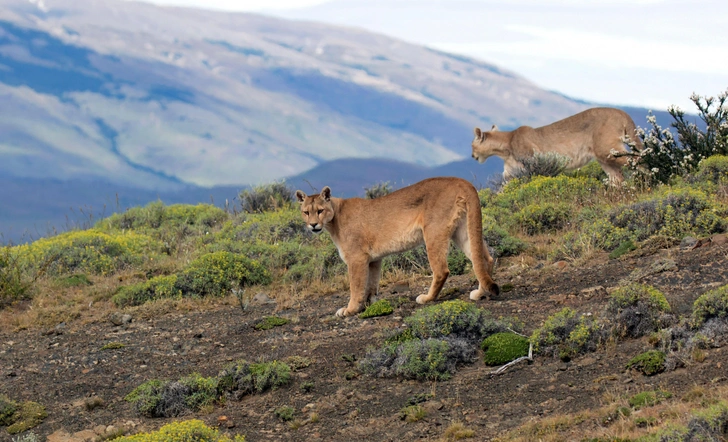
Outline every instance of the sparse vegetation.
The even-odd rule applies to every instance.
[[[283,182],[275,182],[273,183],[255,186],[251,189],[242,191],[239,196],[243,211],[247,213],[260,213],[273,211],[288,208],[292,205],[294,190],[289,187]]]
[[[392,187],[389,182],[381,182],[369,187],[364,189],[365,191],[365,199],[374,199],[383,196],[387,195],[393,191]]]
[[[400,410],[400,419],[401,419],[409,423],[417,422],[425,418],[427,414],[426,410],[422,406],[418,405],[410,405]]]
[[[724,320],[728,319],[728,285],[725,285],[709,291],[700,296],[694,303],[693,309],[692,320],[694,327],[700,327],[707,321],[714,318]]]
[[[661,390],[656,390],[654,391],[646,391],[636,394],[629,398],[628,402],[631,407],[637,410],[646,407],[650,407],[656,405],[660,403],[664,400],[672,397],[671,393]]]
[[[588,351],[594,351],[601,340],[600,326],[591,315],[580,314],[570,308],[566,308],[547,318],[542,327],[534,331],[531,337],[531,342],[534,348],[534,352],[548,355],[557,356],[563,360],[569,360],[573,357]]]
[[[665,363],[666,357],[665,353],[657,350],[651,350],[635,357],[628,362],[627,367],[628,368],[636,370],[647,376],[651,376],[659,373],[665,370]]]
[[[274,413],[277,418],[285,422],[292,421],[294,419],[295,409],[292,407],[285,405],[274,409]]]
[[[0,426],[5,426],[8,433],[12,435],[22,433],[36,427],[42,423],[48,415],[44,406],[36,402],[28,401],[20,403],[10,400],[7,396],[0,395]]]
[[[634,283],[617,289],[611,295],[606,310],[606,316],[611,319],[614,334],[620,337],[626,337],[637,338],[656,331],[666,324],[665,313],[670,312],[670,307],[663,293],[653,287]]]
[[[282,326],[289,323],[289,320],[285,318],[274,316],[266,316],[253,327],[257,330],[269,330],[275,327]]]
[[[518,159],[521,164],[512,174],[512,178],[519,178],[527,181],[536,176],[554,177],[563,173],[571,162],[571,158],[554,152],[541,153],[536,151],[533,156]]]

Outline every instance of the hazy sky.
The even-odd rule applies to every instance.
[[[288,18],[312,20],[363,28],[439,49],[471,56],[514,71],[541,86],[576,98],[607,104],[637,105],[664,110],[669,104],[676,104],[689,111],[695,110],[689,99],[690,94],[715,95],[728,89],[728,1],[645,0],[321,0],[146,0],[153,3],[238,11],[254,11]]]

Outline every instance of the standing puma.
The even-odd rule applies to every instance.
[[[416,297],[419,304],[436,300],[449,274],[447,259],[450,240],[454,241],[471,261],[480,286],[470,293],[470,298],[477,301],[488,292],[498,296],[499,287],[491,278],[493,261],[483,240],[480,202],[476,189],[467,181],[452,176],[428,179],[372,200],[357,198],[344,199],[332,197],[330,187],[324,187],[320,194],[308,196],[300,190],[296,191],[303,219],[311,232],[318,233],[325,229],[329,232],[342,258],[347,265],[350,285],[350,300],[348,306],[337,311],[336,315],[341,317],[354,315],[362,311],[371,297],[377,293],[381,273],[382,259],[388,255],[408,250],[425,243],[433,278],[428,294]]]
[[[643,145],[635,133],[636,127],[630,116],[622,110],[611,108],[592,108],[549,125],[537,128],[522,126],[512,131],[498,131],[496,125],[489,131],[482,131],[478,128],[474,129],[475,137],[472,143],[472,157],[482,163],[493,154],[504,159],[504,178],[509,180],[520,165],[520,160],[532,156],[536,153],[554,152],[572,158],[568,167],[573,169],[583,166],[593,159],[597,160],[612,184],[620,184],[623,180],[621,169],[627,162],[627,156],[615,157],[611,151],[626,152],[622,139],[627,135],[639,148]]]

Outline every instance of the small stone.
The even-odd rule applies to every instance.
[[[274,304],[277,302],[276,301],[272,299],[266,294],[261,292],[257,294],[253,297],[252,302],[257,305],[263,305]]]
[[[632,378],[628,378],[622,381],[623,384],[628,384],[633,382],[634,380]]]
[[[113,325],[118,326],[124,325],[130,323],[132,320],[132,316],[128,314],[123,314],[120,312],[115,312],[109,315],[109,320]]]
[[[98,425],[94,427],[93,430],[97,435],[103,435],[106,431],[106,427],[103,425]]]
[[[690,249],[694,248],[698,244],[698,240],[696,238],[689,236],[686,237],[681,240],[680,244],[680,248],[685,250],[686,249]]]
[[[552,265],[555,267],[562,270],[568,267],[569,266],[568,262],[561,260],[563,261],[558,261]]]
[[[724,234],[720,234],[722,235],[716,235],[712,237],[711,238],[711,245],[714,246],[724,246],[728,245],[728,235]]]
[[[116,431],[116,427],[112,425],[108,425],[105,430],[106,434],[110,434]]]
[[[588,299],[597,296],[607,296],[607,290],[603,286],[599,285],[600,286],[595,286],[580,290],[580,294]]]
[[[395,283],[390,290],[391,294],[400,293],[404,293],[410,291],[410,289],[409,282],[405,281],[401,281]]]

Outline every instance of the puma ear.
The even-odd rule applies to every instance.
[[[497,125],[494,124],[491,129],[491,133],[492,132],[498,131],[498,129]]]
[[[480,129],[481,128],[476,127],[474,130],[474,134],[476,138],[480,138],[482,133]]]
[[[330,190],[329,186],[326,186],[322,189],[321,194],[321,195],[326,201],[330,201],[331,193],[331,188]]]
[[[299,202],[303,202],[305,199],[307,195],[302,191],[301,190],[297,190],[295,194],[298,201]]]

